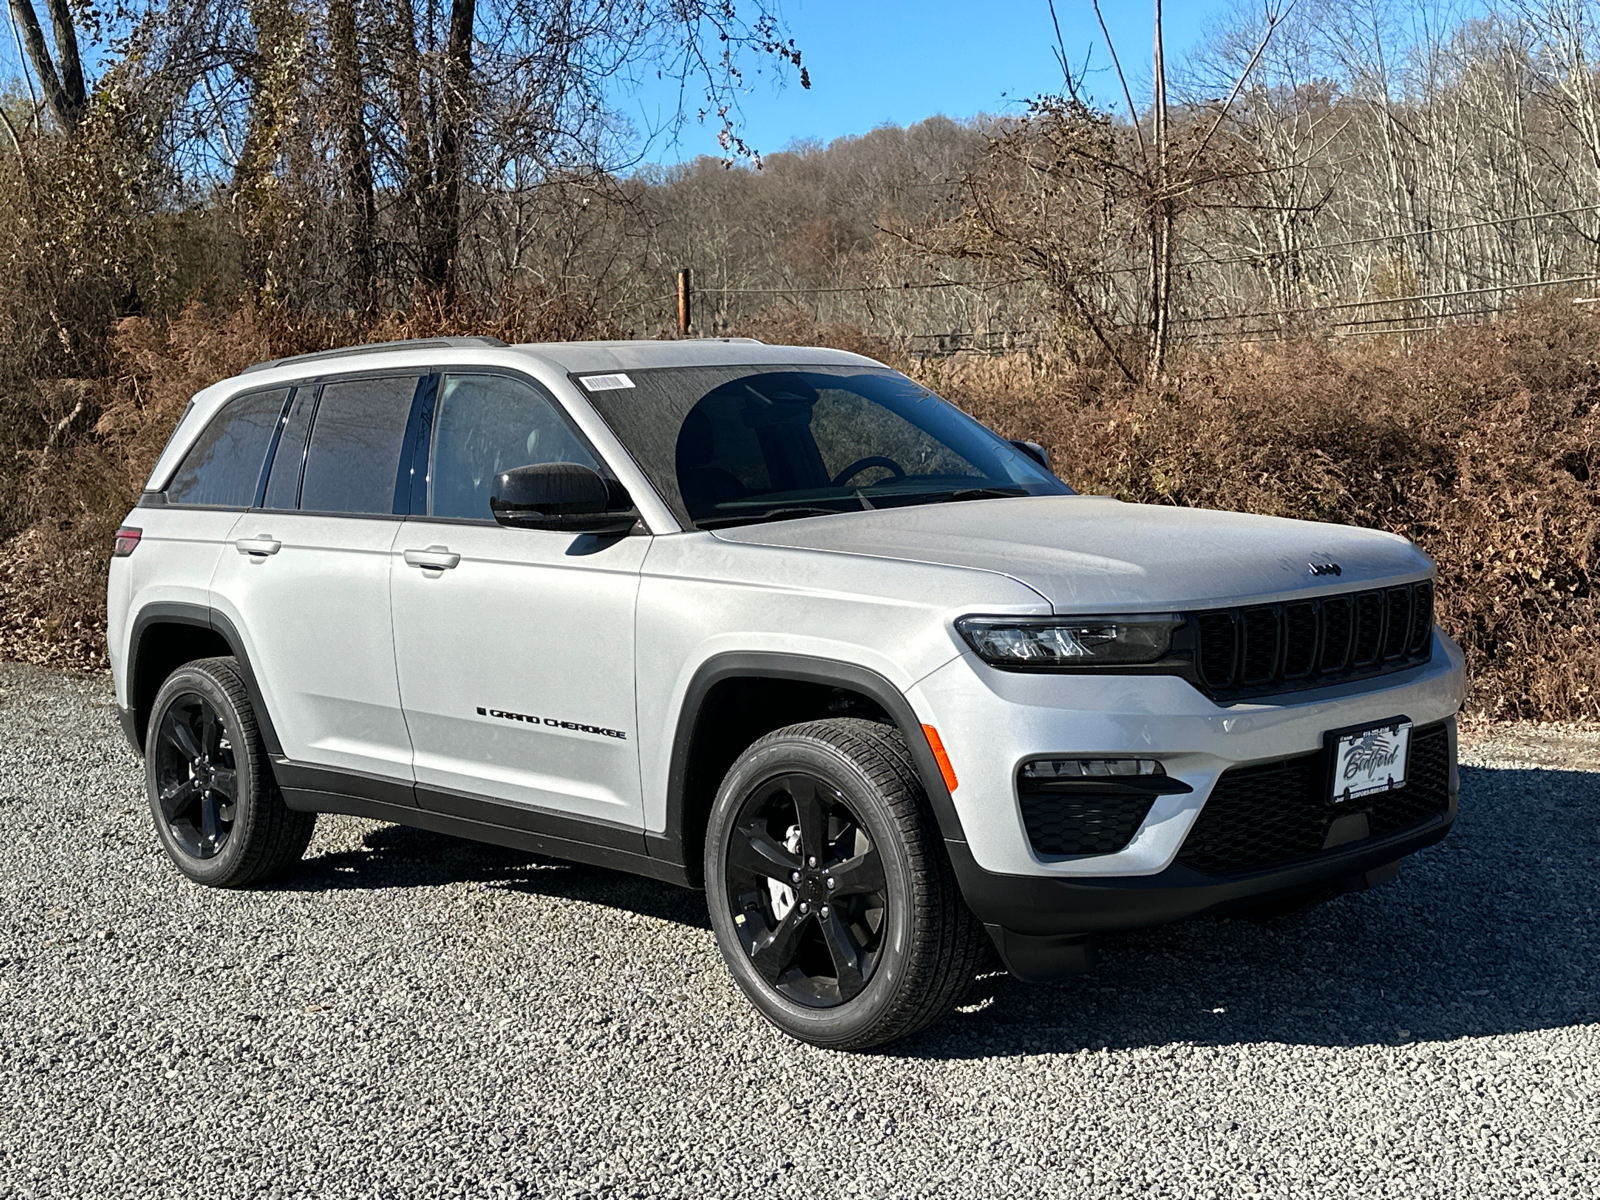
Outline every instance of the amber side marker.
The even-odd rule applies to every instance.
[[[958,781],[947,753],[935,727],[923,723],[922,728],[948,791],[952,793],[958,788]]]

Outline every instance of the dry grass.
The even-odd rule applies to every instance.
[[[1171,379],[1161,388],[1128,388],[1093,361],[1053,354],[898,363],[1002,432],[1047,444],[1062,475],[1081,490],[1146,502],[1238,509],[1388,529],[1417,540],[1441,567],[1440,620],[1467,650],[1474,686],[1470,709],[1473,719],[1593,719],[1600,715],[1600,658],[1590,646],[1600,626],[1593,574],[1600,531],[1600,412],[1600,317],[1552,302],[1490,324],[1457,329],[1410,348],[1318,340],[1178,356]],[[466,331],[496,333],[511,341],[600,335],[590,316],[527,298],[491,321],[480,314],[428,312],[358,328],[330,321],[296,323],[247,309],[215,316],[191,309],[170,324],[125,320],[112,341],[113,378],[94,384],[102,415],[70,444],[38,453],[25,465],[29,518],[0,559],[0,657],[89,668],[103,664],[103,578],[108,542],[189,394],[255,360],[352,341]],[[791,316],[767,318],[747,331],[772,341],[834,345],[893,360],[894,348],[849,328],[821,328]]]

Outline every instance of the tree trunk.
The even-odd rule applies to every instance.
[[[443,89],[440,101],[440,131],[432,182],[421,209],[419,283],[439,290],[446,302],[454,298],[458,281],[461,188],[465,146],[468,130],[472,65],[472,41],[475,22],[475,0],[453,0],[444,59]]]
[[[425,200],[433,184],[430,137],[422,96],[422,67],[418,48],[412,0],[394,0],[396,16],[394,57],[392,72],[404,149],[405,174],[399,189],[401,204],[420,247],[423,241],[426,223],[424,208]]]
[[[30,0],[9,0],[10,10],[21,32],[28,58],[41,84],[49,109],[59,127],[67,133],[75,131],[83,118],[87,105],[85,84],[75,30],[66,0],[47,0],[59,62],[59,71],[46,42],[39,20]]]
[[[364,122],[365,94],[358,48],[353,0],[330,0],[328,14],[330,47],[332,54],[341,161],[345,189],[350,303],[358,312],[370,311],[374,302],[375,193],[372,169]]]

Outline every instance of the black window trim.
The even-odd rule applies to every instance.
[[[428,472],[430,468],[432,420],[444,376],[466,374],[500,376],[529,385],[549,402],[568,431],[602,469],[603,478],[621,488],[618,471],[576,422],[567,404],[548,386],[531,373],[498,365],[455,363],[346,372],[328,372],[296,379],[270,387],[244,387],[223,400],[200,434],[236,401],[247,396],[286,389],[286,398],[270,443],[250,506],[181,505],[168,499],[166,489],[142,492],[136,507],[178,507],[186,511],[220,511],[386,520],[415,520],[420,522],[477,526],[497,526],[493,518],[434,517],[426,514]],[[397,376],[418,378],[402,446],[391,513],[356,513],[300,509],[299,505],[306,462],[324,387],[332,383],[359,382]],[[302,391],[311,393],[305,443],[301,447],[294,508],[268,508],[263,504],[286,424]]]

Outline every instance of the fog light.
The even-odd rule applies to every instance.
[[[1164,768],[1157,760],[1132,758],[1100,758],[1096,759],[1047,759],[1030,761],[1022,765],[1023,778],[1041,780],[1085,778],[1099,778],[1166,775]]]

